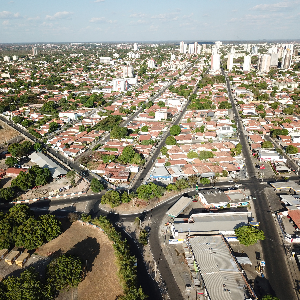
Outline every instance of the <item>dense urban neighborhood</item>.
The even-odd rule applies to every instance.
[[[0,299],[105,299],[109,300],[164,299],[239,300],[243,299],[292,300],[300,298],[300,43],[258,42],[182,42],[175,43],[68,43],[0,44],[0,287]]]

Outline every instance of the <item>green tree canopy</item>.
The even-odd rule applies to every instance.
[[[111,131],[111,138],[116,139],[121,139],[126,137],[128,133],[128,129],[125,127],[115,126]]]
[[[148,132],[149,127],[145,125],[141,127],[141,131],[144,132]]]
[[[271,141],[266,141],[262,142],[262,148],[273,148],[273,145]]]
[[[11,300],[33,300],[31,299],[40,300],[38,299],[44,300],[45,298],[43,286],[38,274],[33,267],[25,270],[21,273],[20,277],[9,276],[9,277],[3,280],[5,295],[2,299]],[[0,296],[1,298],[1,293]]]
[[[15,157],[11,156],[13,157],[7,157],[5,161],[5,164],[9,166],[10,167],[11,167],[15,166],[18,162],[18,161]]]
[[[14,188],[10,187],[6,188],[4,188],[0,189],[0,199],[4,201],[2,202],[6,201],[4,202],[10,201],[14,198],[16,193]]]
[[[209,184],[210,184],[210,179],[203,177],[200,179],[200,183],[204,185]]]
[[[120,195],[118,191],[116,191],[110,190],[112,191],[107,191],[102,197],[101,199],[101,203],[105,204],[109,204],[112,208],[120,205],[121,203]]]
[[[181,129],[179,125],[173,125],[170,129],[170,135],[175,136],[179,135],[181,133]]]
[[[175,140],[174,136],[168,136],[166,139],[166,145],[176,145],[176,138]]]
[[[47,283],[49,284],[58,291],[60,291],[63,289],[78,286],[82,279],[82,264],[79,258],[77,257],[64,254],[50,262],[50,263],[47,267],[47,271],[46,275],[47,279]]]
[[[168,150],[165,146],[163,147],[162,147],[160,151],[161,151],[162,155],[167,155],[168,151]]]
[[[252,245],[256,243],[260,240],[264,240],[265,238],[264,232],[252,226],[248,225],[244,226],[242,226],[238,228],[235,229],[235,233],[240,243],[247,246]]]
[[[25,142],[18,144],[20,143],[15,143],[11,144],[8,148],[8,152],[14,157],[20,157],[28,155],[31,151],[32,151],[33,147],[32,143],[29,141],[23,141]]]
[[[136,191],[137,193],[138,198],[145,200],[149,200],[154,198],[157,197],[161,197],[164,193],[165,189],[164,188],[153,183],[149,183],[149,184],[139,186]]]
[[[286,153],[291,154],[297,154],[298,152],[298,148],[292,145],[290,145],[286,147]]]
[[[98,180],[99,179],[94,178],[91,180],[91,184],[90,186],[91,190],[95,193],[97,193],[101,192],[104,188],[103,184]]]

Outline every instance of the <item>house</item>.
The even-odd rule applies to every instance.
[[[6,171],[6,175],[9,177],[17,177],[20,173],[21,172],[26,172],[29,170],[21,168],[16,168],[10,167],[12,168],[8,168]]]
[[[277,161],[281,161],[286,162],[286,159],[282,156],[276,151],[269,150],[263,149],[258,149],[258,159],[261,161],[270,161],[274,162]]]
[[[162,167],[154,167],[154,168],[151,175],[150,176],[151,179],[157,180],[171,180],[172,178],[172,177],[168,171],[165,166],[160,166]]]

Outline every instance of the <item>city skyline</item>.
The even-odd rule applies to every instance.
[[[55,0],[50,3],[33,0],[29,3],[16,0],[14,1],[5,1],[2,5],[0,12],[0,43],[68,42],[152,41],[173,40],[237,40],[286,39],[300,39],[300,34],[296,31],[299,26],[300,6],[300,1],[266,1],[262,3],[258,1],[242,2],[236,0],[228,1],[217,0],[213,1],[191,1],[186,2],[170,1],[159,2],[155,0],[149,5],[144,1],[132,0],[129,4],[120,1],[96,0],[83,3],[83,1],[68,1],[59,2]]]

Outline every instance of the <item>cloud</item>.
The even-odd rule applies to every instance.
[[[52,20],[65,19],[70,17],[73,13],[71,12],[64,11],[62,12],[58,12],[53,15],[54,16],[47,15],[46,18],[48,20]]]
[[[27,20],[30,21],[35,21],[40,20],[40,17],[38,16],[36,17],[28,17]]]
[[[93,23],[105,22],[105,17],[101,17],[99,18],[94,17],[89,21]]]
[[[300,3],[300,1],[298,0],[296,1],[285,1],[272,4],[259,4],[253,7],[252,10],[259,11],[279,11],[289,9],[291,9],[299,5]]]
[[[100,3],[106,1],[104,0],[96,0],[93,2],[98,3]]]
[[[149,23],[147,21],[139,19],[140,20],[134,21],[132,21],[128,24],[131,25],[139,25]]]
[[[10,19],[19,18],[21,17],[19,13],[12,13],[7,11],[3,11],[1,12],[0,13],[0,19]]]
[[[112,24],[118,22],[115,20],[108,20],[104,17],[95,17],[91,18],[89,22],[94,23],[108,23]]]
[[[135,14],[131,14],[130,17],[131,18],[141,18],[146,17],[146,15],[142,13],[133,13]]]
[[[1,23],[4,25],[9,25],[9,20],[6,20]]]
[[[153,19],[157,19],[163,21],[174,21],[178,20],[178,12],[174,12],[170,13],[166,13],[152,16],[151,18]]]

